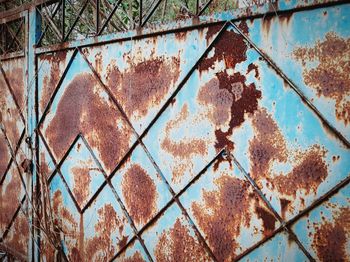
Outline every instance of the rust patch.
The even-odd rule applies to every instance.
[[[254,82],[248,86],[245,83],[245,76],[237,72],[233,76],[229,75],[225,72],[216,73],[217,78],[214,78],[209,82],[200,90],[198,98],[200,103],[213,106],[208,118],[216,125],[216,129],[215,133],[217,140],[215,147],[218,153],[222,148],[226,147],[230,150],[233,150],[234,145],[230,138],[234,129],[240,126],[245,120],[245,114],[252,114],[258,109],[258,101],[261,97],[261,91],[256,89]],[[228,131],[222,131],[222,126],[228,122]]]
[[[246,35],[248,35],[249,31],[249,29],[246,21],[244,20],[240,22],[238,26],[238,27],[242,32],[243,33]]]
[[[246,60],[246,52],[248,47],[241,35],[229,30],[225,30],[220,36],[214,47],[215,51],[214,56],[209,58],[207,57],[201,60],[198,67],[200,72],[205,71],[209,69],[214,65],[215,61],[219,61],[224,60],[225,62],[226,68],[230,68],[234,69],[235,65]]]
[[[342,208],[334,219],[334,222],[325,221],[324,224],[316,225],[316,232],[313,238],[312,246],[316,251],[318,258],[322,261],[347,261],[350,259],[347,255],[347,244],[350,226],[350,208]]]
[[[148,112],[149,108],[161,104],[164,98],[168,93],[171,87],[179,77],[180,67],[179,58],[173,58],[160,57],[129,65],[130,69],[125,72],[121,73],[115,64],[108,65],[107,72],[107,82],[112,92],[122,104],[127,116],[135,115],[139,117],[145,116]]]
[[[25,105],[25,92],[24,79],[23,68],[11,68],[11,70],[7,71],[6,72],[6,77],[14,94],[16,100],[21,110],[23,110]]]
[[[290,206],[291,201],[287,199],[281,198],[280,200],[280,204],[281,208],[282,218],[285,219],[286,217],[286,212],[288,209],[289,204]]]
[[[42,110],[44,110],[60,79],[62,71],[60,68],[61,65],[65,64],[67,52],[66,51],[62,51],[60,52],[56,52],[53,54],[45,54],[40,57],[42,61],[47,61],[51,66],[49,74],[44,76],[43,81],[43,87],[40,102],[40,106]]]
[[[240,245],[235,241],[240,234],[240,227],[243,226],[249,227],[252,215],[249,211],[251,204],[255,203],[257,209],[258,199],[254,197],[253,201],[248,193],[249,183],[228,175],[224,175],[214,181],[219,190],[211,191],[202,190],[204,204],[192,203],[192,207],[193,213],[201,229],[204,231],[209,244],[213,252],[219,261],[227,261],[232,260],[236,256],[235,251]],[[264,229],[264,234],[269,234],[274,227],[269,219],[273,219],[273,216],[268,216],[265,210],[260,209],[260,218],[262,218]]]
[[[118,239],[118,249],[122,248],[126,241],[121,240],[128,237],[123,236],[123,224],[128,222],[124,218],[122,219],[119,217],[111,204],[107,204],[97,210],[98,218],[98,222],[95,226],[95,236],[87,241],[86,246],[86,257],[92,260],[97,261],[103,261],[108,260],[113,257],[116,252],[117,247],[114,246],[112,239],[112,235],[117,229],[122,239]]]
[[[130,257],[122,259],[123,262],[145,262],[145,261],[141,255],[142,254],[138,251],[137,251]]]
[[[83,208],[83,204],[87,202],[90,192],[90,188],[91,180],[90,171],[89,167],[74,167],[73,169],[72,167],[72,172],[74,180],[74,185],[73,192],[76,200],[80,207]]]
[[[278,188],[279,192],[282,192],[288,195],[296,196],[296,190],[303,189],[308,194],[312,191],[316,192],[319,185],[324,181],[328,174],[328,169],[326,164],[324,160],[325,151],[315,144],[308,152],[304,152],[304,155],[300,163],[294,167],[292,171],[286,175],[282,175],[278,176],[273,179],[273,184]]]
[[[254,70],[255,72],[255,78],[259,79],[259,71],[257,65],[253,64],[255,63],[250,63],[248,67],[247,74],[248,74],[252,71]]]
[[[209,40],[210,41],[211,41],[213,37],[214,36],[220,31],[223,26],[222,24],[216,24],[218,25],[210,26],[208,27],[207,32],[205,36],[207,43],[208,44],[210,44]]]
[[[273,119],[264,108],[258,110],[254,116],[252,123],[255,130],[255,135],[253,139],[249,142],[249,148],[251,163],[252,161],[251,174],[252,178],[259,180],[259,177],[268,177],[270,165],[272,161],[277,160],[284,163],[287,159],[287,150],[286,143],[283,136],[276,123]]]
[[[150,220],[156,211],[156,206],[157,194],[156,187],[154,182],[146,171],[139,164],[134,164],[128,169],[123,178],[122,185],[122,192],[126,202],[130,215],[134,221],[138,224],[143,224]]]
[[[74,78],[67,87],[58,105],[56,114],[49,124],[45,132],[49,144],[57,158],[61,158],[69,147],[78,133],[83,132],[91,147],[96,148],[100,154],[101,160],[109,170],[113,169],[115,165],[127,150],[129,141],[132,135],[131,131],[123,120],[121,114],[118,109],[107,102],[99,96],[99,85],[92,74],[82,73]],[[118,121],[122,121],[122,127]]]
[[[262,220],[263,224],[264,232],[263,232],[265,236],[269,236],[270,235],[274,232],[275,228],[275,224],[276,220],[274,216],[268,211],[266,209],[259,206],[256,206],[255,208],[257,216]]]
[[[273,18],[273,16],[268,16],[264,17],[261,21],[262,29],[262,32],[266,35],[264,36],[268,36],[270,32],[271,25]]]
[[[173,227],[167,231],[163,232],[160,236],[157,244],[155,250],[155,256],[157,261],[188,261],[211,261],[204,249],[193,236],[191,236],[188,228],[182,224],[180,220],[177,218]]]
[[[335,114],[338,119],[344,122],[346,126],[350,121],[350,103],[349,99],[350,91],[350,64],[347,59],[350,55],[350,38],[345,39],[338,36],[333,32],[328,32],[325,37],[325,40],[321,41],[317,41],[313,47],[307,48],[300,47],[294,50],[293,54],[297,61],[301,61],[304,68],[303,73],[303,77],[306,84],[316,90],[318,96],[323,96],[335,100]],[[319,62],[316,68],[309,69],[305,66],[307,61],[315,61]]]

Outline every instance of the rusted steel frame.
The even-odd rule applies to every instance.
[[[348,148],[350,148],[350,143],[322,114],[305,95],[301,90],[292,80],[288,78],[280,68],[276,65],[272,59],[261,50],[237,27],[234,22],[230,21],[230,23],[239,33],[263,58],[283,79],[300,97],[305,104],[315,113],[326,127],[332,132],[333,132],[336,137]]]
[[[36,127],[36,129],[40,129],[40,127],[45,119],[48,112],[54,100],[61,85],[75,57],[77,53],[77,49],[76,47],[69,61],[68,62],[66,67],[60,79],[57,84],[47,105],[42,114],[41,118],[38,123]]]
[[[48,23],[47,25],[46,23],[44,30],[43,30],[37,43],[35,44],[38,46],[40,45],[42,40],[46,33],[49,27]],[[52,14],[52,17],[54,17],[57,13],[58,12],[61,5],[61,1],[60,3],[59,1],[56,7],[56,8]],[[37,10],[40,14],[40,12],[37,7]],[[62,36],[64,35],[64,31],[63,30]],[[62,0],[63,2],[66,0]]]
[[[20,210],[22,205],[23,205],[25,200],[26,200],[26,196],[23,196],[22,199],[10,221],[10,222],[7,226],[2,236],[1,238],[0,236],[0,246],[1,244],[1,243],[6,237],[11,228],[13,223],[17,216]]]
[[[8,10],[4,12],[0,13],[0,19],[19,13],[23,12],[32,8],[34,8],[39,5],[45,4],[49,4],[47,5],[60,1],[58,0],[36,0],[24,4],[16,8]]]
[[[118,0],[116,4],[114,6],[111,12],[106,19],[102,25],[100,29],[97,34],[97,35],[101,35],[103,31],[111,19],[114,14],[118,8],[120,4],[122,1],[123,0]]]
[[[154,6],[152,8],[145,18],[141,24],[141,26],[139,27],[144,27],[145,25],[151,17],[160,4],[163,0],[158,0]]]
[[[298,238],[290,228],[286,226],[284,221],[270,203],[259,188],[255,182],[241,165],[239,162],[231,152],[229,152],[230,156],[234,162],[235,164],[240,170],[244,176],[253,187],[255,191],[263,202],[267,205],[268,209],[271,211],[281,224],[283,228],[294,241],[295,241],[299,248],[300,248],[310,261],[315,261],[315,260],[308,251],[303,245]]]
[[[18,29],[17,30],[15,34],[15,36],[12,40],[8,47],[8,49],[10,49],[14,43],[16,41],[19,45],[22,51],[24,49],[22,45],[18,39],[17,37],[20,32],[21,31],[24,24],[24,20],[22,20],[20,24]]]
[[[12,89],[8,80],[1,64],[0,62],[0,71],[2,74],[4,78],[4,79],[9,91],[10,91],[12,97],[19,112],[21,119],[23,122],[24,125],[26,122],[21,109]]]
[[[63,39],[63,40],[62,42],[68,41],[67,40],[74,28],[76,24],[80,18],[85,9],[86,8],[89,1],[90,0],[85,0],[85,1],[79,12],[76,17],[72,25]]]
[[[110,180],[107,180],[108,177],[101,164],[93,151],[84,136],[81,134],[80,136],[84,144],[90,153],[98,167],[103,174],[107,182],[111,189],[113,194],[118,202],[124,214],[127,218],[129,223],[133,229],[134,233],[144,249],[147,255],[148,259],[152,262],[153,262],[153,260],[146,246],[145,245],[143,240],[139,234],[139,232],[136,227],[124,204],[115,189]]]
[[[203,14],[211,3],[212,3],[213,0],[209,0],[203,7],[199,12],[198,15],[199,16]]]
[[[209,247],[204,238],[196,226],[193,222],[185,208],[184,208],[180,202],[175,196],[176,195],[174,191],[171,187],[167,180],[144,144],[141,139],[141,138],[134,128],[123,109],[112,93],[107,86],[103,83],[95,69],[90,63],[87,59],[84,53],[78,48],[80,53],[92,71],[95,77],[99,82],[100,84],[105,90],[110,98],[120,111],[122,116],[128,124],[137,138],[137,140],[143,148],[158,173],[168,188],[172,195],[175,201],[178,205],[187,219],[190,223],[195,232],[195,233],[204,246],[206,250],[213,260],[217,261],[215,256]],[[201,58],[207,53],[210,48],[214,43],[220,33],[227,28],[228,23],[226,23],[222,28],[219,33],[209,46],[204,52],[195,65],[200,62]],[[170,103],[173,97],[171,96],[167,101],[166,105]],[[178,86],[178,91],[181,89],[181,85]],[[110,179],[106,181],[110,184]],[[186,77],[190,77],[189,73]],[[194,70],[195,66],[192,69]]]
[[[47,21],[47,25],[51,25],[50,26],[53,30],[53,31],[58,39],[63,39],[63,37],[60,31],[50,17],[47,13],[48,13],[48,10],[46,6],[43,6],[46,12],[45,13],[41,10],[37,9],[37,10],[43,18]]]

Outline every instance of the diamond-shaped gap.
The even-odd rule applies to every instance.
[[[174,203],[148,228],[143,232],[141,236],[154,261],[212,261],[203,244],[198,239],[191,224],[188,221],[177,204]]]
[[[167,186],[149,159],[141,145],[138,145],[133,151],[129,157],[118,170],[112,179],[112,183],[119,195],[136,227],[140,229],[160,211],[170,200],[172,196]]]
[[[14,151],[17,146],[18,141],[19,142],[21,135],[25,127],[20,111],[17,107],[12,95],[6,82],[3,74],[0,71],[0,124],[2,124],[8,138],[11,146]]]
[[[0,184],[6,172],[9,167],[11,158],[11,154],[10,150],[8,146],[8,143],[2,131],[0,131]]]
[[[19,105],[20,109],[23,113],[24,114],[26,107],[25,108],[26,97],[25,74],[26,71],[25,68],[26,63],[24,58],[15,58],[17,59],[12,59],[4,61],[2,61],[2,66],[6,77],[12,90],[13,90],[13,93],[18,105]]]
[[[56,87],[74,52],[74,50],[64,50],[62,51],[57,51],[52,53],[48,53],[40,54],[38,57],[37,65],[40,70],[38,70],[38,100],[39,118],[41,117]]]
[[[95,161],[89,150],[82,139],[83,138],[79,138],[75,143],[61,167],[61,172],[67,184],[75,198],[81,210],[82,210],[90,199],[95,193],[101,185],[105,180],[104,174],[103,173],[95,162]]]
[[[232,260],[250,247],[262,240],[269,237],[279,226],[280,224],[266,205],[229,156],[225,157],[222,155],[214,162],[202,176],[181,195],[180,200],[183,205],[204,237],[216,257],[220,261],[227,261]]]
[[[47,143],[58,163],[71,145],[78,134],[82,133],[106,172],[110,173],[136,140],[135,135],[117,107],[111,100],[107,93],[100,84],[92,72],[82,55],[78,52],[67,71],[63,80],[57,91],[52,104],[40,127]]]
[[[83,48],[83,52],[100,77],[104,84],[108,87],[123,109],[136,131],[140,134],[146,129],[165,104],[181,82],[186,76],[222,28],[222,24],[213,26],[166,35],[155,36],[151,38],[147,38],[130,41],[117,42],[101,46],[95,46]]]

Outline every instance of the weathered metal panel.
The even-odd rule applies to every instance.
[[[349,61],[350,43],[350,4],[336,6],[276,16],[271,16],[260,19],[255,19],[247,22],[247,34],[255,44],[275,62],[280,68],[297,86],[323,116],[349,141],[350,137],[350,99]]]

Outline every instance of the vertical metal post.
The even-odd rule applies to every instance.
[[[36,144],[36,139],[35,128],[37,124],[36,103],[36,63],[35,46],[41,35],[41,17],[34,5],[27,11],[29,12],[26,18],[26,32],[27,46],[26,50],[27,62],[27,77],[26,81],[27,85],[27,119],[26,128],[27,130],[26,135],[29,139],[27,156],[35,163],[37,161],[36,156],[33,152],[32,148],[35,148]],[[29,250],[32,252],[28,252],[28,261],[39,261],[39,250],[37,245],[38,241],[39,233],[35,228],[34,224],[35,223],[33,212],[30,218],[31,224],[30,237]],[[33,173],[31,183],[28,187],[30,189],[31,199],[34,199],[34,204],[36,204],[36,196],[34,196],[34,187],[37,195],[38,184],[37,181],[38,178],[36,174],[36,166],[34,163],[33,168]]]

